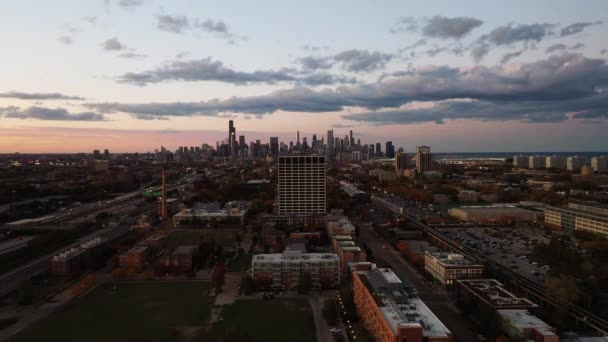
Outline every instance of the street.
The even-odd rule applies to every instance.
[[[375,262],[379,264],[385,264],[391,268],[402,281],[409,282],[418,289],[418,295],[452,333],[455,341],[479,341],[476,332],[468,328],[473,325],[453,309],[449,304],[447,295],[443,292],[436,291],[425,282],[420,274],[399,255],[397,251],[380,237],[376,233],[370,226],[359,223],[360,231],[360,241],[366,244],[372,251]]]

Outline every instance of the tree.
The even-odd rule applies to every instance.
[[[330,299],[332,300],[326,300],[323,307],[322,312],[323,316],[326,321],[330,326],[334,326],[338,324],[338,307],[335,301],[336,300]]]
[[[222,287],[225,281],[226,266],[224,261],[223,259],[219,259],[215,265],[213,269],[211,280],[211,284],[215,289],[216,293],[217,293],[221,292]]]
[[[277,237],[274,242],[273,247],[273,252],[276,253],[282,253],[285,249],[285,247],[283,239],[281,237]]]

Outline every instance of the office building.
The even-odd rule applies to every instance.
[[[426,250],[425,255],[425,270],[431,274],[434,278],[444,285],[453,285],[456,280],[467,279],[476,279],[481,277],[485,267],[481,264],[476,264],[464,258],[464,256],[460,254],[446,253],[432,253]]]
[[[235,155],[238,153],[237,152],[236,131],[234,125],[233,120],[229,120],[229,130],[228,141],[229,151],[230,155]]]
[[[93,150],[93,158],[98,160],[102,158],[101,157],[100,151],[96,149],[97,150]]]
[[[411,167],[410,157],[405,152],[401,152],[396,155],[395,160],[395,170],[400,171],[408,169]]]
[[[423,173],[432,169],[432,163],[433,161],[431,152],[430,147],[426,146],[418,146],[416,154],[416,169],[418,174],[425,174]]]
[[[604,173],[608,172],[608,157],[602,156],[598,156],[600,157],[593,157],[591,160],[591,166],[594,172],[600,173]]]
[[[278,156],[279,154],[279,138],[277,137],[270,137],[270,151],[273,156]]]
[[[513,166],[520,168],[528,168],[529,164],[529,157],[525,156],[514,156],[513,159]]]
[[[421,342],[425,341],[436,342],[442,341],[450,342],[454,340],[451,333],[422,300],[416,296],[414,289],[404,284],[390,268],[376,268],[371,265],[370,270],[358,270],[353,272],[353,284],[354,300],[357,312],[366,329],[372,336],[374,341],[393,342]]]
[[[585,160],[583,157],[577,156],[572,156],[567,158],[566,164],[567,170],[574,172],[579,171],[582,167],[584,164]]]
[[[299,251],[286,251],[281,254],[262,254],[254,255],[251,264],[251,273],[253,278],[260,286],[275,289],[281,289],[285,290],[298,288],[297,287],[303,277],[309,277],[312,287],[321,289],[334,288],[338,287],[340,283],[340,262],[339,258],[336,254],[326,253],[303,253]]]
[[[326,215],[326,162],[324,156],[283,155],[278,157],[278,215],[283,216],[299,216],[322,215]]]
[[[528,164],[529,168],[534,169],[538,169],[545,168],[546,164],[546,158],[541,156],[530,156],[529,159]]]
[[[349,146],[351,146],[351,147],[355,145],[355,143],[353,135],[353,131],[351,130],[350,129]]]
[[[568,207],[553,207],[555,206],[546,207],[544,214],[546,227],[551,229],[564,231],[565,233],[570,235],[575,231],[584,231],[606,236],[608,236],[608,207],[604,206],[573,203],[569,203]]]
[[[387,143],[386,141],[386,157],[389,158],[394,158],[395,156],[395,149],[393,143],[392,145],[392,141],[388,141]]]
[[[545,166],[546,168],[565,169],[566,165],[566,161],[563,157],[559,156],[547,156],[545,159]]]
[[[381,145],[380,143],[376,143],[375,151],[375,155],[379,157],[381,157],[382,156]]]

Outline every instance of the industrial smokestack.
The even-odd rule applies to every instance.
[[[162,219],[164,219],[168,217],[167,196],[167,189],[166,178],[165,169],[163,166],[162,171],[162,189],[161,210],[161,215]]]

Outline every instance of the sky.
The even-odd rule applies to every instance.
[[[529,151],[608,151],[608,139],[608,4],[605,0],[572,2],[567,0],[457,1],[303,1],[99,0],[20,1],[2,5],[0,39],[4,44],[0,56],[0,152],[85,152],[107,148],[112,152],[146,152],[161,147],[196,146],[226,139],[228,120],[234,120],[238,135],[267,142],[272,134],[288,144],[299,130],[302,135],[323,137],[330,128],[338,138],[352,130],[362,143],[391,142],[411,153],[417,145],[429,145],[438,152]]]

